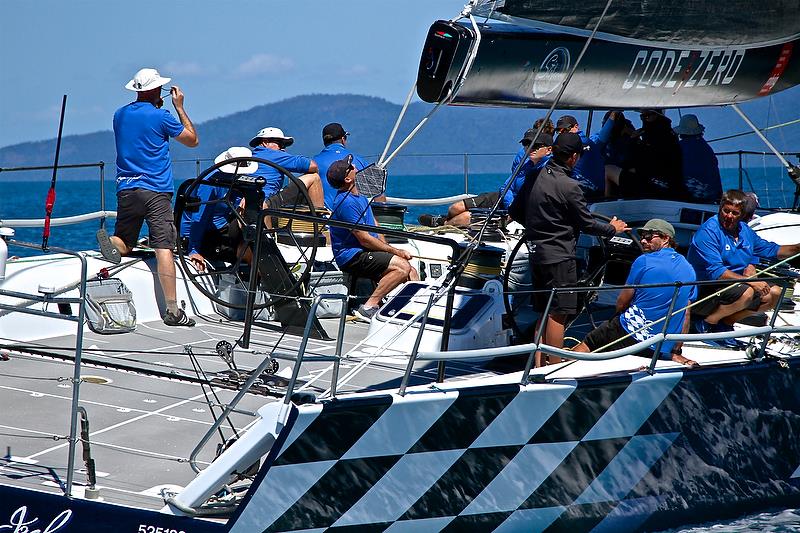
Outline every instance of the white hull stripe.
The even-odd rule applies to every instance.
[[[646,435],[633,437],[583,493],[576,499],[575,504],[597,503],[622,500],[641,479],[672,444],[678,433],[656,435]]]
[[[663,501],[663,497],[657,497],[653,496],[621,501],[590,533],[616,533],[620,531],[637,531],[646,519],[647,520]]]
[[[534,393],[524,391],[515,397],[511,402],[479,436],[469,448],[515,445],[525,445],[542,426],[575,390],[574,386],[558,386],[550,386],[544,391],[538,390]]]
[[[518,510],[511,514],[500,526],[495,529],[494,533],[540,533],[546,530],[564,511],[566,507],[558,506],[545,508],[527,509]]]
[[[314,422],[321,412],[321,407],[317,406],[313,409],[305,408],[302,405],[298,410],[298,416],[278,456],[279,457],[286,451],[299,436],[305,432],[310,425]]]
[[[301,469],[293,465],[285,466],[273,466],[232,528],[229,533],[251,533],[255,531],[263,531],[271,524],[280,517],[322,477],[338,461],[324,461],[320,462],[303,464]]]
[[[502,511],[514,511],[530,496],[574,448],[577,442],[567,442],[530,445],[525,446],[491,483],[465,508],[461,515],[488,513]]]
[[[465,450],[449,450],[437,452],[429,452],[405,455],[352,507],[332,525],[341,526],[370,523],[377,523],[397,520],[460,458]]]
[[[405,398],[397,396],[393,397],[393,403],[356,443],[343,455],[342,459],[352,459],[385,455],[401,455],[406,453],[428,430],[452,404],[458,396],[458,392],[449,392],[442,395],[438,401],[421,401],[410,395]]]
[[[455,517],[439,517],[435,518],[402,521],[396,522],[386,529],[384,533],[408,533],[431,532],[438,532],[445,528]]]
[[[582,440],[587,441],[622,437],[635,435],[639,429],[673,389],[683,376],[679,373],[672,372],[667,374],[658,374],[637,379],[630,384],[616,401],[609,408],[591,429]]]

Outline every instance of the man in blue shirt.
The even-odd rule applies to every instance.
[[[413,257],[409,252],[389,245],[382,235],[363,230],[342,228],[331,226],[330,231],[334,258],[341,270],[356,276],[372,279],[377,282],[377,286],[367,301],[355,311],[356,316],[368,322],[377,313],[382,298],[403,282],[419,280],[418,274],[408,261]],[[353,163],[353,155],[348,155],[345,159],[333,162],[326,173],[327,182],[337,190],[330,219],[356,224],[377,225],[369,205],[369,199],[360,195],[355,181],[356,169]]]
[[[294,143],[293,137],[285,136],[281,129],[274,127],[267,127],[260,130],[250,141],[249,145],[253,148],[252,153],[253,157],[264,159],[279,165],[289,172],[302,174],[297,178],[305,187],[310,200],[315,207],[322,207],[324,203],[324,193],[318,172],[318,165],[313,159],[303,156],[298,156],[287,153],[285,149]],[[268,203],[274,207],[304,203],[304,199],[297,186],[293,181],[283,188],[284,176],[280,171],[264,163],[259,163],[258,170],[252,175],[264,177],[266,181],[264,192]]]
[[[204,184],[198,187],[196,197],[202,203],[195,212],[184,211],[181,222],[181,237],[185,239],[188,257],[200,273],[206,270],[206,259],[219,259],[233,262],[241,252],[244,262],[249,262],[249,250],[245,252],[239,248],[242,243],[241,232],[231,208],[238,208],[241,197],[232,194],[226,201],[227,194],[232,191],[229,187]],[[258,163],[253,161],[222,165],[217,172],[220,176],[226,174],[239,176],[250,175],[258,169]],[[215,164],[234,158],[252,157],[251,150],[245,147],[231,147],[214,159]]]
[[[761,259],[786,258],[800,253],[800,244],[779,245],[759,237],[742,219],[747,196],[741,190],[728,190],[721,197],[718,215],[709,219],[701,226],[692,239],[687,258],[694,268],[700,281],[715,280],[735,280],[756,276],[755,264]],[[744,283],[701,285],[699,292],[700,300],[691,312],[702,318],[693,324],[699,333],[709,332],[732,331],[734,323],[748,316],[774,308],[780,296],[781,288],[764,281],[753,280]]]
[[[349,155],[353,155],[353,164],[357,171],[363,170],[368,164],[365,159],[349,150],[346,146],[350,133],[346,131],[340,123],[332,123],[325,125],[322,131],[322,137],[325,148],[312,158],[318,164],[319,175],[323,177],[327,176],[328,169],[333,162],[343,159]],[[338,191],[329,184],[326,179],[321,181],[324,189],[325,206],[329,209],[333,209],[333,201]]]
[[[588,201],[605,196],[606,182],[605,160],[604,153],[606,145],[610,139],[613,128],[620,112],[612,110],[599,132],[587,137],[580,127],[576,117],[569,115],[564,115],[556,122],[556,132],[560,134],[566,132],[575,133],[579,135],[584,145],[584,151],[573,171],[573,178],[578,181]]]
[[[621,291],[616,302],[617,315],[589,333],[583,342],[576,346],[573,351],[586,353],[592,351],[611,351],[634,345],[664,331],[664,325],[676,288],[667,286],[640,289],[626,288]],[[650,219],[640,231],[641,243],[645,253],[635,259],[625,285],[641,285],[691,282],[695,280],[695,272],[685,258],[675,251],[675,230],[671,224],[661,219]],[[684,333],[688,331],[688,314],[685,309],[696,296],[696,285],[682,285],[675,300],[673,316],[669,317],[666,333]],[[664,341],[660,347],[659,357],[693,367],[697,363],[681,355],[681,342]],[[651,358],[657,345],[652,344],[645,352],[638,354]]]
[[[448,225],[460,227],[468,227],[471,221],[470,211],[474,209],[492,209],[500,199],[500,195],[513,176],[514,180],[500,203],[500,209],[508,209],[516,196],[521,191],[526,180],[530,176],[535,178],[539,171],[548,161],[552,152],[553,136],[543,130],[535,141],[533,147],[528,155],[528,160],[523,162],[523,158],[535,136],[537,129],[528,129],[520,142],[523,146],[515,156],[512,166],[512,173],[504,182],[500,190],[481,193],[473,197],[458,201],[450,205],[446,215],[438,215],[424,214],[419,216],[419,223],[426,226],[433,227]],[[520,164],[523,165],[515,175],[515,171]],[[541,124],[542,119],[538,119],[536,128]]]
[[[159,280],[166,304],[165,324],[172,326],[193,326],[195,322],[187,317],[182,309],[178,308],[176,292],[176,274],[173,252],[177,240],[171,201],[174,190],[172,168],[169,150],[169,137],[189,147],[196,147],[199,143],[196,131],[184,108],[184,93],[174,84],[169,91],[178,119],[162,108],[161,87],[171,79],[162,77],[156,69],[144,68],[124,87],[137,93],[137,100],[115,111],[113,121],[117,158],[117,216],[114,236],[109,238],[103,229],[97,235],[104,256],[119,261],[118,254],[129,255],[136,244],[143,222],[147,221],[150,237],[150,245],[155,251]]]
[[[722,193],[721,177],[717,158],[713,150],[703,137],[705,127],[699,123],[697,116],[693,114],[682,115],[679,125],[673,131],[680,136],[679,143],[682,151],[683,173],[683,184],[687,194],[687,201],[702,203],[711,203],[716,202]]]

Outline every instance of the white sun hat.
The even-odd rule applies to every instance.
[[[133,79],[128,82],[125,86],[126,89],[139,92],[146,91],[160,87],[170,82],[171,78],[162,77],[156,69],[148,68],[143,68],[136,73]]]
[[[281,129],[273,127],[267,127],[262,129],[253,137],[249,143],[251,147],[255,147],[259,145],[262,139],[279,139],[283,141],[286,148],[287,147],[294,143],[293,137],[285,136]]]
[[[245,175],[254,173],[258,168],[258,163],[255,161],[243,161],[224,165],[219,168],[219,171],[230,174]],[[246,147],[242,147],[234,146],[221,153],[214,159],[214,163],[218,164],[230,159],[252,157],[252,153],[250,149]]]

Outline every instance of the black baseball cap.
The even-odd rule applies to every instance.
[[[576,153],[582,153],[584,146],[579,135],[575,133],[565,132],[557,136],[553,145],[553,154],[562,155],[568,157]]]
[[[552,135],[547,133],[540,133],[535,142],[534,143],[534,148],[542,147],[549,147],[553,146],[554,141]]]
[[[577,119],[573,116],[569,115],[564,115],[557,121],[556,128],[557,131],[563,129],[569,129],[578,123]]]
[[[343,128],[343,126],[339,123],[330,123],[323,127],[322,134],[323,142],[328,143],[346,136],[350,134]]]
[[[344,180],[351,168],[353,168],[352,162],[353,158],[353,154],[349,154],[346,158],[333,162],[328,169],[326,174],[326,178],[329,184],[338,190],[344,182]]]

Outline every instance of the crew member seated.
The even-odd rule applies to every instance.
[[[673,299],[674,287],[665,286],[648,288],[624,288],[617,298],[615,316],[590,332],[584,340],[574,348],[574,352],[612,351],[631,346],[645,340],[663,331],[666,317]],[[630,285],[658,284],[695,281],[695,272],[685,258],[676,251],[674,227],[665,220],[651,219],[639,231],[642,247],[645,253],[634,261],[625,284]],[[683,285],[678,290],[673,309],[677,311],[669,320],[666,333],[688,332],[688,314],[685,309],[697,294],[695,285]],[[697,363],[683,356],[680,342],[664,341],[660,348],[659,357],[693,367]],[[652,358],[655,344],[638,354]]]
[[[355,310],[356,317],[367,322],[377,313],[383,297],[403,282],[419,280],[419,275],[409,262],[412,256],[409,252],[389,245],[382,235],[362,230],[337,227],[331,225],[330,230],[333,253],[337,264],[341,270],[354,276],[371,279],[377,282],[377,286],[366,302]],[[356,224],[377,225],[369,204],[369,199],[360,195],[355,180],[356,168],[352,163],[352,154],[343,159],[333,162],[328,169],[326,178],[331,186],[337,190],[330,219]]]
[[[318,171],[318,166],[314,160],[307,157],[288,154],[285,149],[294,143],[294,137],[285,136],[281,129],[274,127],[267,127],[262,129],[250,140],[249,144],[253,149],[252,156],[270,161],[293,173],[301,174],[298,178],[299,182],[303,184],[307,190],[309,198],[314,207],[324,207],[324,192]],[[266,178],[264,189],[267,204],[273,207],[303,203],[304,198],[294,181],[283,188],[284,178],[283,174],[271,166],[258,162],[258,169],[252,174]]]
[[[755,266],[760,259],[786,258],[800,253],[800,244],[780,245],[762,238],[742,220],[747,200],[744,192],[735,189],[726,191],[721,197],[718,214],[706,221],[694,235],[687,257],[697,273],[697,280],[733,280],[753,277],[758,273]],[[781,293],[780,287],[765,281],[754,280],[735,284],[700,285],[698,304],[691,309],[696,318],[692,325],[698,333],[732,331],[734,323],[754,314],[775,308]],[[732,348],[738,344],[731,338],[721,343]]]
[[[238,255],[243,255],[243,262],[249,262],[250,250],[244,251],[241,230],[232,211],[231,206],[238,208],[242,200],[239,196],[231,195],[229,202],[223,201],[231,189],[228,187],[203,184],[197,188],[197,198],[201,203],[196,211],[191,213],[189,209],[183,212],[180,227],[180,233],[188,253],[188,257],[199,272],[205,271],[208,259],[217,259],[234,263]],[[254,173],[258,167],[258,163],[253,161],[226,164],[220,167],[216,173],[241,176]],[[232,147],[215,157],[214,163],[218,164],[227,160],[252,156],[251,150],[245,147]]]

